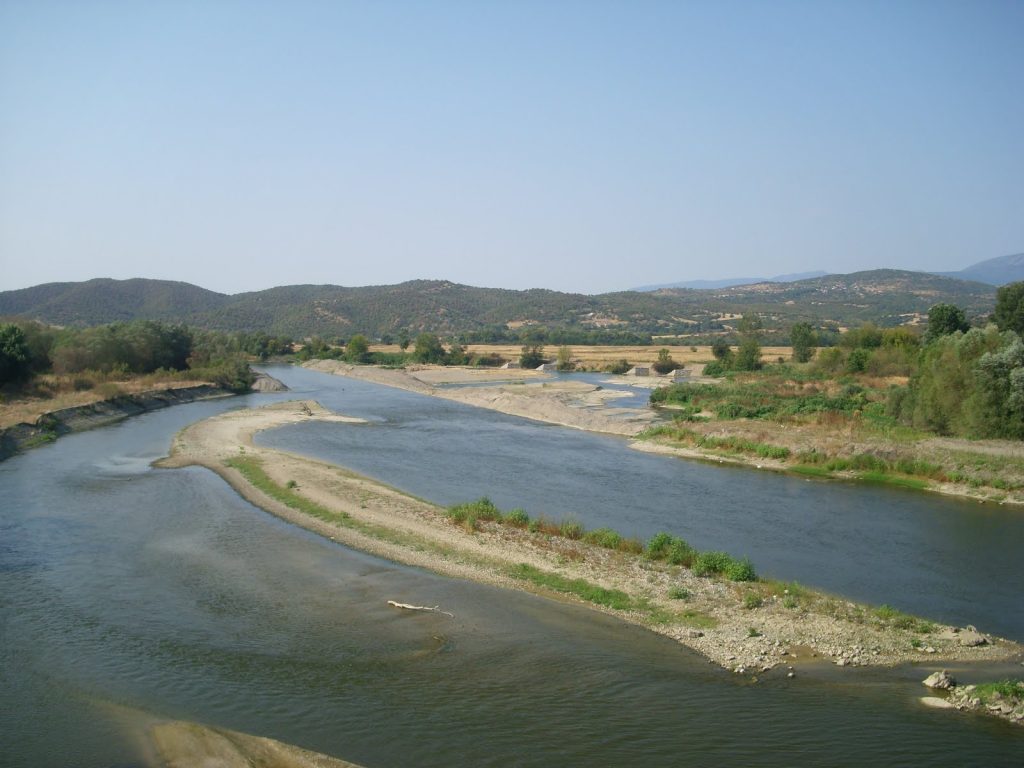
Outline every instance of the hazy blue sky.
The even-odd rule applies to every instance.
[[[543,287],[592,293],[684,279],[766,275],[815,269],[845,272],[884,266],[941,270],[1024,250],[1024,1],[1013,1],[590,2],[229,2],[63,2],[0,0],[0,289],[102,276],[176,278],[228,293],[294,283],[381,284],[426,277],[509,288]]]

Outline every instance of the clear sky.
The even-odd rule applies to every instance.
[[[0,289],[96,277],[177,279],[229,293],[294,283],[379,284],[429,277],[491,287],[538,287],[594,293],[686,279],[758,276],[817,269],[840,272],[881,267],[945,270],[1024,250],[1024,1],[871,0],[610,2],[600,0],[357,2],[191,0],[131,2],[0,0]]]

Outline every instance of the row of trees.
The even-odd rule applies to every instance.
[[[35,375],[50,372],[61,375],[74,374],[90,371],[106,374],[147,374],[159,371],[192,371],[199,377],[233,389],[246,389],[254,379],[247,362],[248,348],[255,344],[267,350],[267,340],[241,334],[229,334],[191,329],[182,325],[170,325],[153,321],[134,321],[76,329],[59,329],[33,322],[0,324],[0,385],[23,383]]]

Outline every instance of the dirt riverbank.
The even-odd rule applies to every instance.
[[[29,448],[48,443],[64,435],[111,424],[134,415],[174,405],[230,396],[236,393],[208,384],[138,392],[42,413],[31,423],[23,422],[0,430],[0,461]]]

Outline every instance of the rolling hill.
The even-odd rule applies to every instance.
[[[296,338],[318,335],[344,338],[359,332],[371,337],[428,331],[447,336],[470,334],[476,339],[504,340],[533,325],[562,330],[582,338],[613,337],[614,333],[698,337],[730,331],[742,312],[760,312],[767,330],[781,331],[801,319],[822,327],[852,326],[871,321],[886,326],[917,322],[937,302],[954,302],[974,318],[990,313],[994,305],[995,287],[926,273],[891,270],[876,270],[845,275],[830,275],[791,282],[767,282],[713,289],[665,288],[648,292],[628,291],[590,296],[539,289],[521,291],[473,287],[450,282],[421,280],[386,286],[347,287],[328,285],[296,285],[228,296],[185,283],[140,279],[122,281],[99,279],[78,283],[56,283],[0,293],[0,316],[31,318],[58,325],[85,325],[135,319],[152,319],[231,331],[259,331]]]

